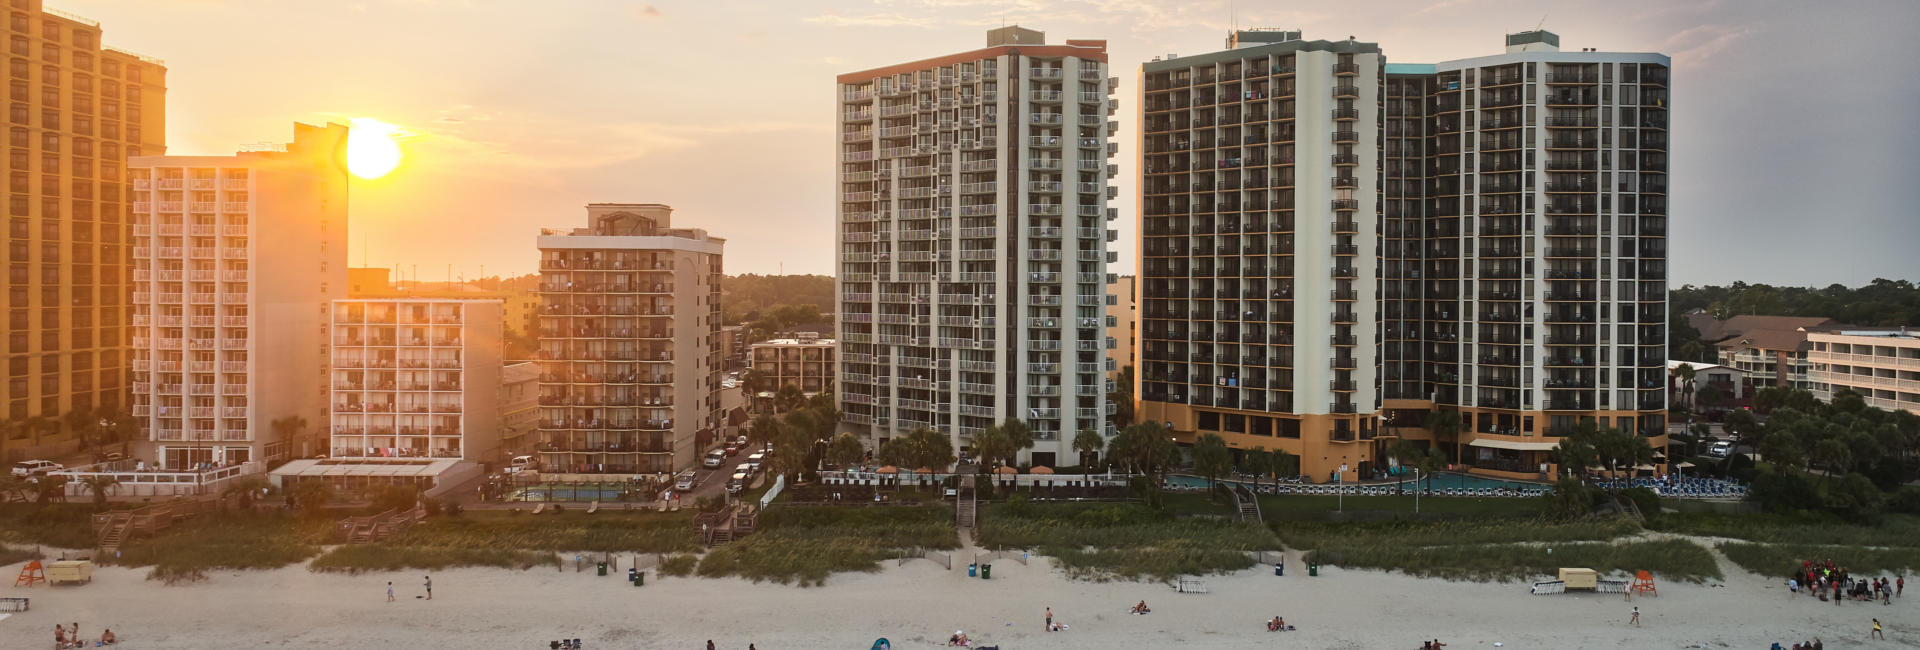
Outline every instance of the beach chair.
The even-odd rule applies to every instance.
[[[600,502],[597,500],[592,502],[587,510],[586,509],[587,514],[595,514],[600,506]]]

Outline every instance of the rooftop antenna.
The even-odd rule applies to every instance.
[[[1535,32],[1540,31],[1544,24],[1544,22],[1547,18],[1549,14],[1543,12],[1543,17],[1536,25]]]

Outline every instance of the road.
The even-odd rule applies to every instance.
[[[720,468],[709,469],[702,466],[696,467],[695,488],[691,493],[675,493],[685,503],[689,503],[701,497],[719,497],[725,495],[725,485],[734,472],[737,465],[746,463],[751,450],[743,450],[736,455],[727,457]],[[700,456],[704,460],[705,452]]]

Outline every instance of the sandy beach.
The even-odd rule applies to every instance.
[[[969,579],[960,555],[953,570],[919,559],[872,574],[844,574],[811,588],[742,581],[650,576],[644,588],[588,571],[465,569],[433,574],[435,600],[422,600],[421,573],[316,574],[300,566],[270,571],[220,571],[201,583],[174,587],[144,580],[147,569],[101,568],[92,585],[4,589],[0,595],[32,597],[32,611],[0,619],[0,648],[50,647],[52,625],[78,621],[90,639],[111,626],[129,648],[283,647],[294,648],[408,647],[543,648],[560,637],[581,637],[589,648],[702,648],[709,638],[721,648],[868,648],[876,637],[887,637],[898,647],[941,647],[957,628],[981,644],[1012,648],[1417,648],[1421,640],[1439,637],[1451,648],[1676,648],[1758,648],[1821,636],[1828,648],[1920,647],[1919,596],[1887,606],[1790,598],[1782,586],[1730,566],[1728,581],[1703,585],[1661,583],[1659,596],[1624,602],[1620,595],[1578,594],[1533,597],[1521,583],[1463,583],[1324,567],[1319,578],[1308,578],[1297,556],[1290,557],[1287,577],[1274,577],[1271,566],[1206,579],[1210,594],[1179,594],[1163,583],[1097,583],[1065,579],[1042,559],[994,562],[992,580]],[[1269,634],[1262,622],[1282,615],[1299,631]],[[1043,632],[1043,608],[1071,629],[1056,633]],[[1886,641],[1866,641],[1872,616],[1886,624]],[[1146,599],[1154,613],[1133,617],[1126,609]],[[1642,627],[1625,625],[1633,605],[1642,609]],[[393,580],[398,602],[385,603],[385,584]]]

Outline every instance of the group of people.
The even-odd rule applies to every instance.
[[[1791,650],[1823,650],[1823,644],[1820,639],[1816,638],[1815,640],[1808,642],[1795,643],[1791,645]],[[1773,650],[1787,650],[1787,648],[1783,648],[1778,642],[1771,645]]]
[[[55,626],[56,650],[64,650],[72,648],[82,648],[87,646],[87,642],[81,635],[78,623],[74,622],[70,629],[59,624]],[[103,647],[117,643],[117,636],[109,629],[103,629],[102,635],[96,643],[94,647]]]
[[[953,647],[970,647],[972,642],[962,630],[958,630],[949,638],[948,646]]]
[[[1267,622],[1267,630],[1271,632],[1284,631],[1290,631],[1296,629],[1285,623],[1283,617],[1277,616]]]
[[[1870,602],[1877,600],[1884,605],[1890,605],[1893,597],[1902,595],[1904,590],[1904,575],[1891,580],[1885,577],[1861,579],[1854,579],[1846,567],[1837,566],[1829,559],[1822,562],[1803,560],[1803,564],[1788,581],[1788,587],[1791,593],[1797,594],[1804,588],[1810,596],[1818,597],[1824,603],[1830,596],[1837,606],[1845,598]]]
[[[1130,609],[1130,614],[1141,615],[1148,614],[1151,610],[1144,601],[1144,599]]]

